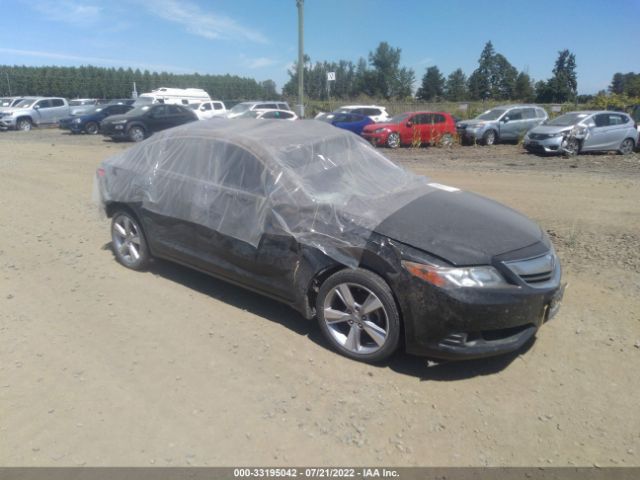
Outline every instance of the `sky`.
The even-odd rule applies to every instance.
[[[357,60],[368,55],[382,40],[402,50],[401,65],[414,69],[419,82],[427,67],[436,65],[445,76],[460,67],[468,76],[476,67],[483,46],[488,41],[519,70],[525,70],[536,80],[549,78],[559,50],[570,49],[576,56],[579,93],[590,94],[607,88],[615,72],[640,72],[640,0],[436,0],[304,0],[305,52],[314,61]],[[0,64],[127,67],[178,73],[233,74],[262,80],[273,79],[280,90],[289,78],[287,71],[297,58],[297,12],[295,0],[0,0],[3,21],[0,30]]]

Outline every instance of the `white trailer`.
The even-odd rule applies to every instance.
[[[209,95],[204,89],[189,88],[185,89],[173,88],[167,88],[163,87],[142,94],[138,97],[139,103],[160,103],[186,105],[197,104],[211,100]]]

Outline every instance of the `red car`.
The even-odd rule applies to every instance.
[[[396,148],[402,145],[441,144],[450,144],[453,140],[456,130],[455,121],[450,114],[443,112],[406,112],[395,116],[387,122],[373,124],[365,126],[361,134],[366,139],[376,146],[387,146],[391,148]]]

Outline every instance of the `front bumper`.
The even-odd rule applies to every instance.
[[[127,138],[127,124],[106,124],[108,125],[100,124],[100,133],[105,136],[113,138]]]
[[[12,115],[13,116],[5,116],[1,118],[0,119],[0,128],[9,129],[14,128],[16,127],[16,123],[17,117]]]
[[[480,358],[509,353],[519,349],[533,338],[540,327],[558,313],[564,292],[564,286],[560,282],[559,266],[553,280],[546,288],[521,287],[502,289],[442,289],[415,278],[408,278],[402,288],[405,294],[399,297],[406,331],[406,351],[411,354],[450,360]]]
[[[457,128],[457,132],[459,137],[464,140],[469,141],[475,142],[481,140],[483,136],[486,129],[482,127],[466,127],[464,128]]]
[[[361,132],[361,136],[375,146],[381,146],[386,145],[388,137],[390,132],[382,132],[378,133],[366,132]]]
[[[526,150],[531,152],[553,154],[558,154],[563,152],[561,148],[564,138],[563,136],[547,138],[548,139],[532,139],[527,136],[523,141],[523,145]]]

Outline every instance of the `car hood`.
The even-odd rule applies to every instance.
[[[459,127],[465,127],[470,125],[474,125],[483,126],[492,123],[496,123],[497,121],[498,120],[491,121],[487,120],[483,120],[469,119],[470,120],[466,120],[458,122],[457,125]]]
[[[546,134],[553,134],[563,132],[569,130],[573,128],[573,126],[559,126],[543,125],[539,125],[529,131],[529,133]]]
[[[490,264],[495,256],[530,246],[544,240],[544,234],[538,225],[523,215],[497,202],[473,193],[457,190],[452,192],[440,190],[425,194],[392,214],[375,228],[375,232],[441,258],[457,266]]]
[[[381,122],[377,123],[370,124],[364,127],[365,132],[366,131],[372,131],[381,128],[387,128],[391,130],[395,130],[397,129],[399,124],[395,123]]]

